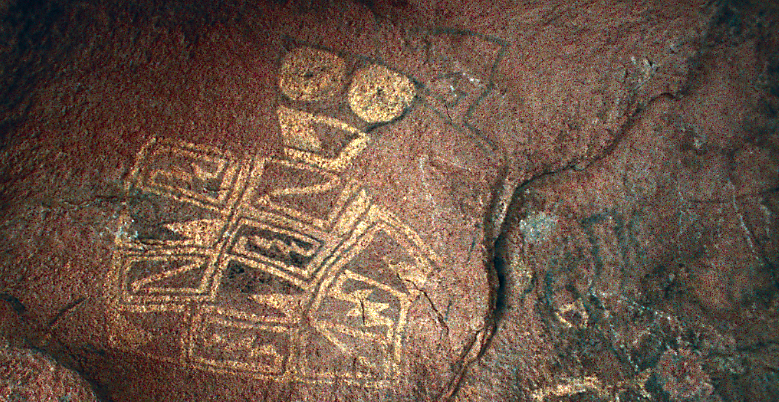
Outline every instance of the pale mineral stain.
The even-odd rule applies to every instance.
[[[525,292],[529,290],[532,285],[533,275],[533,271],[527,263],[519,257],[520,249],[517,249],[510,265],[511,270],[514,274],[515,278],[516,286],[521,292]]]
[[[652,369],[647,369],[630,378],[618,382],[614,384],[604,383],[601,379],[596,376],[585,376],[574,378],[566,378],[561,380],[555,384],[550,386],[534,390],[531,394],[533,400],[539,402],[544,401],[548,398],[568,397],[579,394],[588,393],[594,394],[601,398],[606,398],[616,401],[620,401],[620,394],[627,390],[632,390],[640,395],[645,399],[652,397],[646,389],[646,385],[652,373]]]
[[[521,220],[519,224],[520,231],[527,242],[533,244],[539,243],[545,240],[554,232],[557,227],[557,217],[548,214],[543,212],[529,214],[526,218]]]

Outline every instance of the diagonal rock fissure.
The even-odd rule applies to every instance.
[[[505,256],[509,252],[506,248],[506,235],[510,221],[507,217],[514,211],[521,207],[522,194],[537,181],[570,170],[583,171],[593,164],[606,158],[614,153],[633,127],[640,121],[645,111],[650,110],[657,101],[676,99],[675,94],[664,92],[650,99],[646,104],[637,106],[622,126],[609,145],[596,155],[585,160],[586,164],[585,168],[578,168],[583,161],[573,161],[561,168],[542,172],[534,175],[519,183],[515,180],[519,175],[510,171],[508,167],[504,167],[500,184],[494,187],[491,211],[485,219],[485,242],[484,246],[486,250],[488,275],[491,292],[490,297],[490,308],[487,313],[485,332],[475,358],[464,363],[461,375],[456,378],[445,400],[449,400],[455,397],[460,389],[467,371],[488,352],[499,331],[501,322],[509,318],[511,290],[509,269]]]

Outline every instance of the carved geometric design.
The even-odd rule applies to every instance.
[[[326,170],[335,171],[343,171],[359,153],[364,150],[368,142],[367,134],[335,118],[292,109],[281,105],[278,110],[278,114],[282,137],[286,146],[285,153],[288,158],[320,167]],[[322,146],[317,136],[317,128],[324,128],[339,131],[341,136],[352,139],[337,152],[336,156],[326,156],[319,152]]]
[[[162,222],[140,222],[145,237],[117,238],[111,280],[107,288],[113,302],[109,321],[123,329],[111,338],[119,346],[160,360],[177,361],[199,369],[258,377],[278,381],[327,382],[336,380],[368,387],[387,387],[398,379],[403,358],[403,339],[408,311],[423,283],[437,264],[435,256],[411,228],[374,203],[360,183],[343,174],[367,145],[369,137],[363,130],[332,116],[297,109],[295,105],[278,106],[279,125],[285,146],[282,158],[270,158],[258,155],[239,156],[219,149],[173,140],[153,138],[142,148],[128,182],[128,190],[146,194],[167,211],[186,211],[179,214],[137,215],[138,219],[166,219]],[[309,81],[304,58],[324,51],[296,51],[294,71],[282,72],[284,93],[295,101],[320,100],[340,86],[342,57],[327,53],[328,76]],[[395,72],[390,78],[407,83],[400,108],[408,107],[414,94],[409,80]],[[178,345],[178,353],[172,352],[161,345]],[[126,214],[120,221],[134,223],[134,218]],[[161,339],[166,333],[178,336],[176,340]]]
[[[245,172],[241,172],[241,166],[235,165],[234,160],[230,154],[205,146],[154,138],[140,152],[139,161],[143,161],[143,165],[136,165],[132,175],[135,180],[135,186],[151,193],[167,196],[177,200],[216,210],[222,210],[235,200],[241,188],[239,180],[245,179]],[[139,174],[141,167],[143,172]]]
[[[285,375],[291,352],[290,332],[288,327],[271,325],[267,325],[262,322],[228,314],[212,308],[205,308],[195,317],[191,340],[188,343],[188,357],[197,366],[233,371],[239,371],[269,375]]]
[[[127,302],[133,304],[161,303],[195,301],[207,299],[209,294],[208,278],[213,274],[213,258],[207,254],[181,248],[167,250],[158,248],[148,252],[140,253],[127,253],[122,255],[119,275],[122,281],[122,298]]]

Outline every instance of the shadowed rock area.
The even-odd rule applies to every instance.
[[[779,6],[774,2],[726,1],[604,1],[436,2],[420,1],[225,1],[216,2],[100,1],[0,2],[0,209],[0,345],[0,394],[11,400],[135,400],[375,401],[766,401],[779,399],[779,306],[777,268],[779,252]]]

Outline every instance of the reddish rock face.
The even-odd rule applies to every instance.
[[[77,374],[65,368],[43,355],[27,350],[3,346],[0,350],[0,397],[6,401],[97,401],[87,382]]]
[[[777,163],[775,65],[769,50],[777,40],[766,27],[776,22],[775,10],[706,4],[618,3],[577,4],[550,1],[543,4],[299,3],[188,5],[173,3],[7,5],[3,35],[8,36],[2,154],[3,248],[0,271],[4,339],[43,350],[86,377],[106,400],[569,400],[739,399],[739,385],[752,384],[751,398],[769,397],[775,351],[761,348],[766,367],[738,348],[774,343]],[[746,16],[760,14],[763,22],[747,25]]]
[[[40,217],[27,223],[53,229],[38,240],[60,244],[35,255],[16,254],[11,258],[35,271],[9,281],[10,293],[24,305],[33,327],[44,349],[77,348],[66,354],[113,398],[218,395],[238,399],[257,394],[273,399],[302,398],[312,400],[347,398],[433,399],[449,394],[491,330],[491,289],[484,222],[501,171],[496,151],[483,136],[464,122],[470,110],[486,91],[504,43],[475,33],[441,32],[409,33],[387,24],[356,43],[349,32],[334,32],[336,10],[298,14],[293,6],[252,10],[257,27],[246,35],[222,23],[204,27],[197,42],[188,40],[177,25],[143,38],[155,42],[128,63],[96,51],[89,81],[102,87],[89,95],[101,98],[85,128],[95,134],[67,136],[73,148],[63,151],[68,161],[61,169],[41,168],[10,191],[34,191],[42,180],[54,183],[44,191],[58,199],[72,193],[68,177],[77,176],[85,188],[80,206],[52,205],[60,218]],[[57,153],[58,133],[15,141],[16,150],[35,144]],[[453,60],[463,43],[479,55],[478,63]],[[15,227],[15,241],[25,245],[33,227]],[[370,10],[356,6],[355,24],[374,20]],[[120,18],[116,21],[132,32],[149,22]],[[74,151],[88,148],[98,162]],[[74,252],[74,241],[83,242],[84,252]],[[309,19],[302,28],[288,24]],[[431,52],[442,60],[427,60]]]

